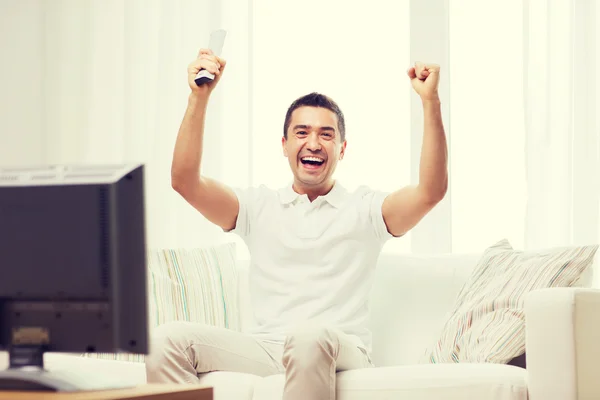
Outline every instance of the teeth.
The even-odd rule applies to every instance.
[[[305,161],[306,161],[323,162],[324,160],[320,158],[316,157],[303,157],[302,160]]]

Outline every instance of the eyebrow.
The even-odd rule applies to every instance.
[[[309,125],[295,125],[293,129],[294,130],[303,129],[310,130],[312,127]],[[319,129],[321,130],[331,131],[335,132],[335,130],[333,127],[329,126],[324,126]]]

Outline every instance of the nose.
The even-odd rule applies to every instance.
[[[313,133],[307,138],[307,142],[306,146],[308,150],[315,151],[319,151],[320,149],[320,143],[318,139],[318,134]]]

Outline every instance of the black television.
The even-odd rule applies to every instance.
[[[146,244],[144,190],[144,165],[53,165],[37,167],[0,168],[0,350],[9,352],[9,368],[0,372],[0,390],[71,391],[109,389],[132,386],[130,382],[105,380],[85,375],[85,371],[49,371],[44,368],[44,352],[72,353],[121,352],[148,355]]]

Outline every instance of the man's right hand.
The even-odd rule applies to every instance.
[[[213,54],[213,52],[209,49],[200,49],[197,58],[189,64],[187,69],[188,75],[188,82],[193,94],[194,93],[208,96],[212,91],[220,79],[226,64],[225,60]],[[215,75],[214,81],[205,83],[199,86],[195,82],[196,75],[202,68]]]

